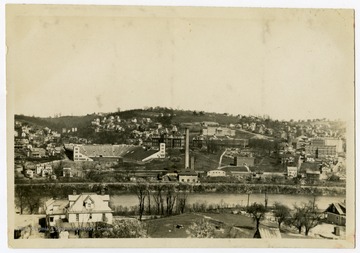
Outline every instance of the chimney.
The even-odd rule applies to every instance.
[[[190,129],[186,128],[185,144],[185,169],[188,169],[189,167],[189,130]]]
[[[73,195],[76,195],[77,194],[76,190],[73,190]]]
[[[190,158],[190,166],[191,170],[195,170],[195,160],[193,156]]]

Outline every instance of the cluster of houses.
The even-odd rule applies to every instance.
[[[55,180],[57,179],[57,175],[55,173],[53,165],[50,163],[42,163],[35,165],[31,166],[27,166],[27,168],[23,171],[22,172],[22,168],[19,168],[17,172],[19,173],[23,172],[24,176],[30,178],[35,178],[33,177],[42,178],[49,178]],[[73,177],[73,169],[70,167],[63,167],[62,170],[62,174],[59,176],[66,177]]]
[[[46,127],[44,128],[34,127],[27,124],[24,124],[19,121],[15,121],[15,132],[14,136],[15,138],[14,143],[15,147],[15,158],[21,157],[40,158],[58,156],[63,152],[62,146],[60,142],[61,134]]]
[[[303,179],[307,179],[316,181],[319,180],[326,180],[330,179],[333,175],[337,176],[339,180],[346,180],[345,165],[345,159],[341,157],[334,159],[308,159],[304,161],[300,155],[296,164],[291,166],[287,166],[287,176],[290,178],[294,178],[299,177]]]
[[[34,178],[35,175],[39,177],[56,179],[56,175],[54,173],[53,168],[51,164],[43,163],[45,164],[37,164],[34,168],[34,166],[29,167],[24,171],[24,175],[29,178]]]
[[[114,116],[105,116],[101,118],[97,118],[92,121],[91,124],[93,127],[95,132],[106,131],[125,131],[125,129],[144,129],[149,128],[153,121],[149,118],[134,118],[136,117],[129,119],[120,119],[120,115],[116,115]],[[162,124],[158,124],[158,126],[160,125]]]
[[[310,121],[309,119],[307,122],[301,121],[296,122],[292,120],[290,122],[284,121],[276,121],[276,127],[269,125],[274,125],[272,121],[265,117],[248,116],[248,117],[238,115],[239,123],[237,124],[230,124],[229,126],[233,128],[237,128],[249,131],[255,133],[266,135],[275,137],[275,138],[287,140],[292,139],[298,136],[305,135],[309,137],[333,137],[337,138],[342,137],[343,133],[338,130],[333,128],[328,122],[324,120],[320,121],[316,120]]]

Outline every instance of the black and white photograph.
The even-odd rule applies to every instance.
[[[261,8],[227,7],[36,4],[6,4],[6,38],[7,200],[8,244],[12,248],[141,247],[202,247],[353,248],[355,244],[355,11],[349,8]]]

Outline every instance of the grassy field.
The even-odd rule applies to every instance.
[[[205,219],[216,226],[215,235],[216,238],[252,238],[255,231],[255,224],[252,219],[246,216],[227,213],[223,213],[219,214],[215,213],[188,213],[179,215],[156,219],[145,221],[149,228],[148,232],[151,238],[185,238],[189,237],[186,231],[192,223]],[[177,225],[181,225],[183,228],[177,228]]]
[[[276,159],[268,157],[264,157],[260,159],[259,164],[256,165],[257,169],[257,171],[266,172],[280,172],[285,173],[287,168],[287,167],[282,164],[278,163],[277,163]]]
[[[144,221],[148,226],[148,233],[151,238],[187,238],[190,236],[186,231],[193,222],[197,222],[204,219],[215,226],[215,238],[252,238],[255,233],[256,225],[252,218],[241,214],[233,214],[229,212],[224,213],[188,213],[167,217]],[[304,236],[304,234],[298,234],[296,229],[281,229],[281,238],[304,238],[313,239],[313,236]],[[262,220],[260,226],[266,228],[277,228],[277,223],[267,220]],[[181,225],[181,228],[177,228],[177,225]]]

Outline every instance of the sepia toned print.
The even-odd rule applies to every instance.
[[[354,248],[355,225],[354,88],[354,11],[342,9],[292,9],[183,7],[155,7],[60,5],[7,5],[6,9],[8,165],[8,207],[9,245],[16,248],[29,247],[53,248],[76,247],[287,247]]]

